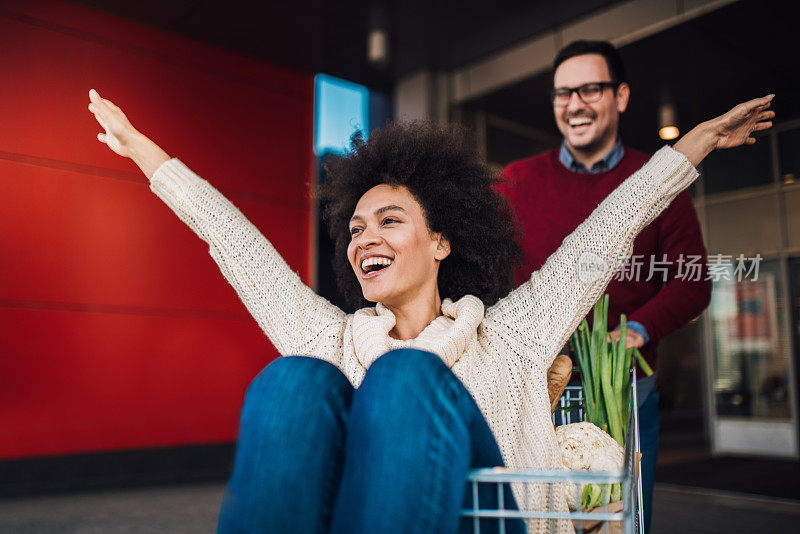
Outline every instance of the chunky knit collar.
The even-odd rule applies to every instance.
[[[364,369],[368,369],[377,358],[389,350],[410,347],[423,349],[438,355],[450,368],[456,363],[472,341],[477,338],[477,329],[484,317],[484,307],[481,300],[471,295],[467,295],[455,302],[448,298],[443,300],[441,308],[442,315],[436,318],[413,340],[397,340],[390,337],[389,333],[396,324],[396,316],[380,302],[373,308],[364,308],[356,312],[353,319],[353,342],[356,356]]]

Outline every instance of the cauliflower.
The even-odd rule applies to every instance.
[[[618,471],[624,469],[624,450],[613,438],[594,424],[587,422],[558,426],[555,431],[562,454],[562,462],[565,468],[571,470]],[[580,508],[578,500],[584,497],[588,498],[586,504],[593,503],[601,499],[605,501],[599,504],[607,504],[612,495],[616,496],[620,492],[616,488],[612,491],[602,492],[604,498],[592,487],[587,493],[584,486],[577,487],[573,484],[569,484],[567,490],[567,499],[570,510],[576,510]],[[597,498],[591,498],[595,493]]]

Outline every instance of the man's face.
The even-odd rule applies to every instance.
[[[568,146],[580,150],[591,150],[597,148],[603,148],[617,139],[619,114],[625,111],[629,96],[629,86],[623,82],[615,91],[613,87],[603,87],[599,101],[587,103],[582,100],[577,92],[573,92],[567,104],[554,103],[554,115],[558,128],[564,137]],[[554,88],[575,88],[588,83],[613,81],[604,57],[598,54],[585,54],[570,58],[559,65],[554,74]]]

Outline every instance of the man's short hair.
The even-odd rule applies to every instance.
[[[621,83],[626,81],[625,70],[624,64],[621,56],[616,48],[610,43],[606,41],[596,41],[578,40],[570,43],[561,49],[555,57],[553,65],[554,72],[562,62],[573,57],[588,54],[598,54],[604,57],[606,62],[613,82]]]

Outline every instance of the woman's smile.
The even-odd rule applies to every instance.
[[[372,279],[382,274],[394,263],[393,259],[385,256],[370,254],[364,254],[361,259],[361,277],[364,279]]]

